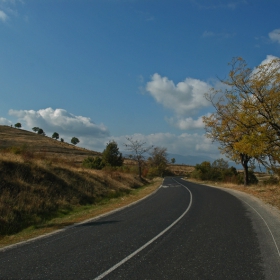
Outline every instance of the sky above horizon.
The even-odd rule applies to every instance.
[[[219,79],[225,79],[230,70],[228,63],[235,57],[243,57],[252,69],[271,57],[280,57],[280,24],[279,19],[280,1],[272,0],[140,0],[0,0],[0,125],[13,125],[19,121],[24,129],[32,131],[32,127],[41,127],[50,138],[53,132],[57,132],[68,143],[74,136],[80,140],[78,146],[101,152],[109,141],[114,140],[118,143],[120,150],[124,150],[123,144],[128,136],[154,146],[166,147],[168,153],[184,155],[210,156],[214,159],[221,157],[218,148],[218,144],[206,138],[202,117],[214,111],[213,107],[206,101],[204,94],[212,87],[220,87]]]

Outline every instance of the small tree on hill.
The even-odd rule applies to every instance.
[[[171,162],[173,165],[176,161],[176,159],[175,158],[171,158]]]
[[[123,164],[123,160],[122,153],[119,152],[119,149],[117,143],[114,141],[110,141],[112,142],[109,142],[103,152],[102,157],[102,161],[104,165],[109,166],[122,166]]]
[[[46,136],[44,135],[46,135],[44,131],[42,130],[44,129],[39,128],[37,132],[37,134],[42,135]]]
[[[80,142],[78,138],[74,137],[72,137],[71,142],[74,146],[75,145],[79,143]]]
[[[59,138],[59,134],[56,132],[54,132],[52,136],[52,138],[57,140]]]
[[[37,127],[33,127],[32,130],[35,132],[39,132],[37,131],[41,128]]]
[[[22,127],[21,123],[16,123],[14,126],[17,128],[21,128]]]

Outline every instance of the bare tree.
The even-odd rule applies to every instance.
[[[133,153],[129,156],[137,162],[138,166],[138,170],[139,178],[142,179],[142,167],[145,161],[145,157],[144,155],[149,152],[149,150],[154,146],[145,146],[146,144],[146,142],[141,141],[137,140],[133,140],[133,138],[132,137],[128,137],[126,138],[129,143],[124,143],[124,145],[126,148],[126,150],[131,152]]]

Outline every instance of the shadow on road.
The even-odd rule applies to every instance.
[[[97,222],[99,221],[85,223],[74,226],[76,227],[83,227],[98,226],[103,225],[117,223],[121,221],[116,221],[112,220],[114,221],[101,221]]]

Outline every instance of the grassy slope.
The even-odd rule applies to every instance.
[[[123,172],[90,170],[82,168],[80,164],[85,157],[97,155],[99,153],[81,148],[30,132],[5,126],[0,126],[0,224],[0,243],[7,245],[29,237],[38,235],[96,215],[103,211],[109,211],[112,203],[120,200],[121,204],[130,202],[141,197],[141,193],[146,194],[160,185],[159,181],[145,189],[139,188],[144,185],[139,180],[137,175]],[[108,200],[111,200],[110,205],[104,206]],[[121,199],[125,194],[127,199]]]

